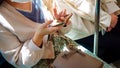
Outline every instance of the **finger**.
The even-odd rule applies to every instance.
[[[56,8],[53,9],[54,15],[54,17],[58,19],[59,17],[59,16],[58,12]]]
[[[64,11],[62,11],[58,14],[60,19],[61,15],[62,17],[62,12]]]
[[[57,9],[55,8],[54,7],[53,11],[56,16],[57,14]]]
[[[65,9],[63,10],[59,13],[60,18],[61,17],[67,16],[66,15],[66,9]]]
[[[66,18],[64,22],[67,23],[72,16],[74,14],[70,13],[72,14],[69,14]]]
[[[53,21],[54,20],[50,20],[46,22],[42,25],[45,27],[49,26]]]
[[[66,16],[66,10],[65,8],[62,12],[61,16],[64,16],[62,17]]]
[[[107,28],[107,32],[109,32],[113,29],[110,27],[109,27]]]
[[[61,29],[63,27],[58,26],[60,27],[49,27],[48,29],[50,33],[55,32]]]
[[[62,21],[62,23],[65,19],[65,17],[60,17],[60,21]]]

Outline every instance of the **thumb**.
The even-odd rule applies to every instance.
[[[49,26],[53,21],[54,20],[50,20],[46,22],[42,25],[45,27]]]

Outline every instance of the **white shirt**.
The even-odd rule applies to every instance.
[[[74,40],[80,39],[91,35],[94,34],[94,29],[95,31],[94,27],[95,19],[95,0],[56,0],[57,4],[58,5],[60,9],[68,9],[66,10],[70,13],[73,13],[72,20],[71,18],[72,22],[72,28],[70,32],[65,35],[67,36]],[[115,4],[114,0],[104,0],[106,5],[107,5],[108,9],[108,12],[103,11],[105,10],[100,9],[100,30],[105,31],[108,26],[109,28],[111,21],[111,16],[109,14],[114,12],[120,10],[120,8]]]

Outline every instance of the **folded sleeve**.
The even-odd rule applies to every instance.
[[[120,10],[120,9],[117,4],[113,1],[109,1],[111,2],[106,2],[106,4],[108,8],[108,13],[110,14]]]

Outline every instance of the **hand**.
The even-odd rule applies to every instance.
[[[61,30],[61,26],[57,27],[49,27],[49,26],[52,22],[53,21],[48,21],[42,24],[38,25],[37,29],[32,40],[33,40],[33,42],[38,46],[42,46],[39,44],[41,44],[44,36],[47,35],[51,33],[53,33],[59,30],[60,28]]]
[[[41,36],[42,36],[55,32],[61,28],[59,27],[49,27],[49,26],[52,22],[53,21],[48,21],[42,24],[43,25],[38,26],[36,33],[37,33]]]
[[[111,23],[109,27],[107,28],[107,32],[111,31],[116,25],[118,20],[118,16],[113,13],[109,15],[111,15]]]
[[[54,10],[54,16],[56,20],[57,18],[57,20],[65,23],[65,25],[67,25],[71,23],[72,22],[68,19],[70,19],[72,15],[72,12],[71,14],[67,14],[65,9],[62,11],[58,13],[57,9],[55,7]]]

